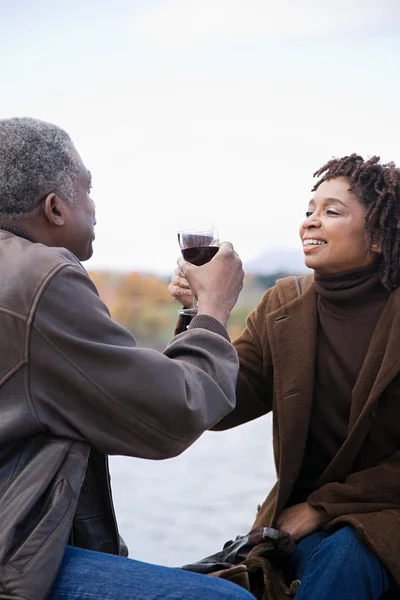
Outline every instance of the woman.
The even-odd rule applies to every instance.
[[[245,330],[235,342],[241,365],[237,389],[237,408],[214,428],[222,431],[273,411],[274,449],[278,481],[259,510],[253,528],[264,526],[275,527],[290,534],[298,547],[285,566],[288,580],[302,580],[295,600],[376,599],[400,582],[400,423],[400,271],[400,171],[391,163],[382,165],[378,156],[366,161],[354,154],[327,163],[315,173],[318,178],[300,233],[307,267],[314,269],[314,277],[287,278],[266,292],[260,304],[248,318]],[[169,292],[186,306],[192,302],[186,279],[178,272],[172,278]]]

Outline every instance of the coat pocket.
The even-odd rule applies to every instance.
[[[30,533],[10,557],[7,564],[22,573],[40,550],[46,543],[50,542],[51,538],[56,534],[59,527],[68,513],[72,501],[73,495],[71,488],[67,480],[63,478],[56,486],[47,501],[39,520]]]

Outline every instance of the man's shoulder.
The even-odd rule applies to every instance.
[[[67,267],[72,267],[86,273],[79,261],[73,254],[64,248],[50,247],[37,243],[33,243],[17,236],[7,237],[5,244],[0,242],[0,279],[2,283],[0,287],[0,308],[11,310],[24,315],[28,314],[36,298],[44,289],[53,276]]]
[[[64,248],[60,247],[51,247],[38,243],[33,243],[22,239],[15,242],[8,253],[3,251],[0,255],[0,259],[1,267],[7,272],[24,275],[24,280],[27,285],[30,282],[34,285],[50,276],[54,272],[66,266],[71,266],[79,269],[84,270],[80,262],[71,252]]]
[[[25,252],[26,264],[35,271],[41,272],[46,276],[50,274],[52,270],[69,266],[75,267],[81,270],[84,270],[79,260],[71,252],[64,248],[60,247],[50,247],[39,243],[35,243],[30,245],[29,252]]]

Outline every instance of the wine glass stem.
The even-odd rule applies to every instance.
[[[196,296],[194,296],[193,299],[193,308],[197,310],[198,310],[198,300]]]

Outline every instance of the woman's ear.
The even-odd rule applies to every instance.
[[[371,251],[377,254],[381,254],[382,250],[382,235],[380,232],[376,232],[372,239],[372,242],[370,248]]]
[[[65,224],[66,220],[64,209],[64,202],[61,197],[54,193],[49,193],[44,200],[44,214],[49,223],[56,226],[62,226]]]

